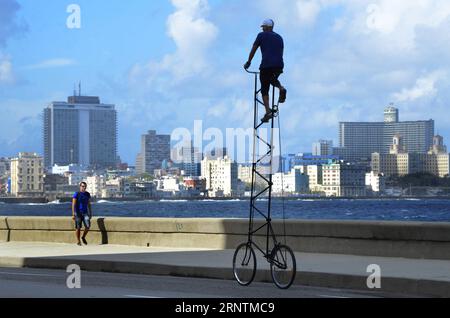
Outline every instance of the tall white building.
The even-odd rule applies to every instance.
[[[383,174],[377,174],[372,171],[373,172],[367,173],[366,174],[366,187],[371,191],[377,193],[382,193],[384,192],[386,188],[385,177]]]
[[[238,179],[245,183],[251,183],[252,181],[252,175],[253,167],[250,165],[239,165],[238,168]]]
[[[328,164],[323,166],[323,190],[328,197],[357,197],[366,195],[365,174],[366,172],[365,167],[342,162],[335,162],[337,163]]]
[[[38,197],[43,195],[44,191],[44,182],[43,178],[44,174],[43,158],[35,153],[19,153],[19,157],[11,159],[11,194],[18,197]]]
[[[173,177],[162,177],[162,178],[154,180],[154,181],[156,185],[156,191],[174,195],[178,193],[180,193],[185,190],[185,188],[184,183],[179,179],[181,178]]]
[[[69,96],[67,102],[53,102],[43,111],[43,125],[44,151],[45,167],[49,168],[55,165],[63,165],[76,164],[98,168],[114,167],[117,162],[117,113],[114,105],[104,104],[100,103],[99,97],[83,96]]]
[[[323,178],[323,169],[322,165],[310,165],[308,166],[307,167],[306,172],[309,178],[309,187],[311,192],[321,192],[322,190]]]
[[[278,173],[274,174],[272,179],[273,185],[272,191],[276,194],[283,194],[281,193],[287,194],[304,193],[309,192],[309,179],[308,175],[304,173],[299,169],[294,168],[288,173]]]
[[[102,197],[102,193],[106,186],[106,180],[104,176],[91,176],[86,178],[85,182],[87,183],[87,191],[89,192],[91,196],[99,198]]]
[[[238,190],[238,165],[231,159],[227,155],[223,158],[213,159],[209,159],[206,157],[202,160],[201,167],[201,177],[206,180],[206,188],[212,197],[219,196],[234,196]]]

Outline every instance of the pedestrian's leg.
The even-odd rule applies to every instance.
[[[83,218],[84,228],[85,226],[84,232],[82,238],[83,243],[87,245],[86,237],[90,229],[90,220],[88,216],[84,216]]]
[[[81,238],[80,240],[81,233],[81,229],[77,228],[76,231],[76,233],[77,243],[81,243]]]

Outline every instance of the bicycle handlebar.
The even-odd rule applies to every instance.
[[[250,71],[247,69],[245,69],[246,72],[250,74],[259,74],[259,72],[255,71]]]

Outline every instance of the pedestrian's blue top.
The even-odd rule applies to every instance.
[[[261,48],[262,56],[262,61],[260,69],[271,68],[284,68],[283,53],[284,49],[284,45],[283,38],[278,34],[272,31],[267,32],[263,32],[259,33],[255,41],[254,45],[255,45]]]
[[[77,192],[73,195],[73,199],[76,199],[77,201],[75,207],[75,211],[78,215],[82,214],[84,215],[88,213],[88,205],[90,198],[91,197],[89,192]]]

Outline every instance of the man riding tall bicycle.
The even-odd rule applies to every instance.
[[[269,95],[270,85],[272,85],[280,90],[279,103],[284,103],[286,99],[287,91],[282,85],[278,79],[283,72],[284,66],[283,54],[284,52],[284,42],[282,37],[273,31],[274,25],[274,20],[268,19],[262,23],[263,32],[259,33],[254,43],[248,60],[243,67],[247,70],[251,65],[251,63],[258,49],[261,48],[262,58],[260,69],[261,93],[263,98],[263,102],[266,110],[266,114],[261,120],[265,123],[270,121],[275,115],[269,104]]]

